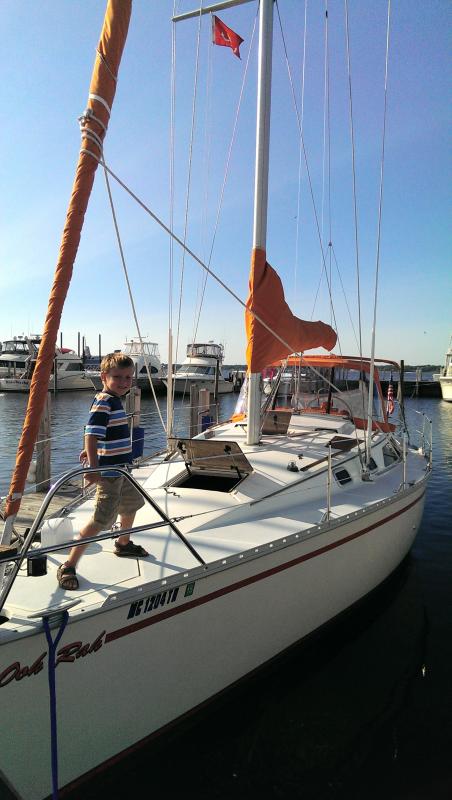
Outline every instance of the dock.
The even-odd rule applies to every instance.
[[[403,397],[436,398],[441,398],[441,387],[439,381],[428,380],[410,381],[403,381]],[[386,396],[389,382],[388,380],[380,380],[380,382],[383,394]],[[394,394],[397,398],[398,388],[398,380],[394,379],[392,382]]]
[[[19,511],[14,522],[14,529],[18,535],[24,536],[31,527],[46,496],[44,492],[33,492],[24,494]],[[45,517],[57,515],[60,510],[71,503],[79,494],[81,491],[77,489],[73,492],[56,493],[50,503],[46,511]],[[0,519],[3,519],[4,509],[4,503],[0,508]]]

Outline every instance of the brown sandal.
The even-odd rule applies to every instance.
[[[72,590],[77,590],[79,587],[79,582],[76,573],[75,568],[66,564],[61,564],[57,571],[57,577],[59,585],[62,589],[71,591]]]
[[[122,557],[136,558],[143,557],[147,557],[149,554],[144,548],[139,545],[134,544],[131,539],[126,545],[122,545],[115,541],[115,555]]]

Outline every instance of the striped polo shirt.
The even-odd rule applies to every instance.
[[[85,434],[97,437],[97,452],[99,466],[126,464],[132,463],[132,449],[129,428],[126,415],[120,398],[105,391],[97,393],[92,404],[88,421],[85,427]],[[103,474],[108,476],[108,472]]]

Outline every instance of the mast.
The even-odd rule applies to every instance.
[[[272,54],[273,14],[273,0],[260,0],[260,20],[258,70],[255,178],[253,241],[253,255],[252,264],[257,250],[266,251],[267,216],[268,204],[268,180],[270,125]],[[261,373],[250,373],[248,380],[247,421],[247,445],[258,444],[260,437],[261,381]]]
[[[108,0],[91,79],[87,107],[81,119],[82,144],[80,152],[52,287],[49,299],[45,323],[32,380],[26,415],[17,452],[16,462],[6,503],[6,520],[2,540],[9,540],[14,517],[19,509],[28,470],[31,461],[49,385],[62,311],[69,287],[82,229],[96,170],[103,157],[103,140],[106,134],[117,83],[117,74],[128,30],[131,12],[131,0]]]

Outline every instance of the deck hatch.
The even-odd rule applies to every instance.
[[[186,470],[184,474],[171,481],[169,485],[184,488],[229,492],[254,470],[237,442],[220,440],[204,439],[186,439],[174,438],[169,441],[171,448],[179,452],[184,459]]]

